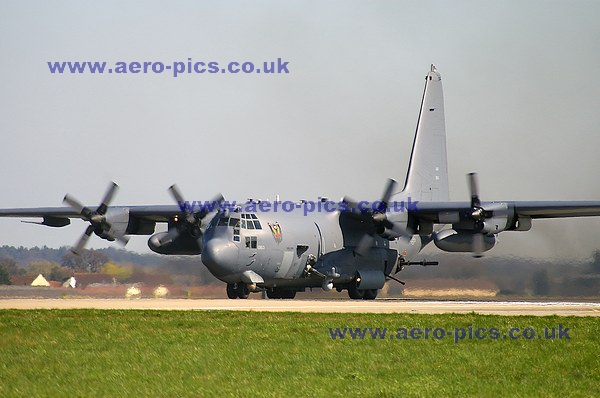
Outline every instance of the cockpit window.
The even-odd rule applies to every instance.
[[[247,237],[245,238],[245,242],[246,248],[251,248],[256,249],[257,247],[257,237],[253,237]]]
[[[243,214],[241,215],[242,219],[242,228],[249,229],[262,229],[262,227],[260,223],[256,214],[252,213],[247,213],[249,214]]]
[[[234,216],[229,217],[229,216],[224,214],[214,218],[211,222],[213,226],[225,226],[232,227],[236,229],[242,228],[243,229],[262,229],[260,222],[255,214],[241,214],[241,219],[237,218],[237,214]]]

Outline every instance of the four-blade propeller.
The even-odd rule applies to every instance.
[[[181,233],[181,232],[186,230],[192,237],[199,238],[202,234],[202,221],[209,212],[207,209],[200,209],[194,212],[188,205],[176,184],[174,184],[167,189],[182,210],[181,218],[178,222],[178,224],[171,227],[168,232],[159,239],[159,243],[162,245],[170,242],[177,238]],[[224,198],[221,194],[217,194],[209,203],[215,205],[215,209],[219,211],[218,204],[224,200]]]
[[[479,198],[478,181],[476,173],[469,173],[467,176],[470,190],[471,200],[470,209],[467,216],[474,222],[472,242],[472,253],[475,258],[479,258],[483,256],[483,254],[485,243],[485,234],[483,230],[485,226],[485,220],[494,217],[494,211],[485,210],[481,205],[481,202]]]
[[[74,254],[80,254],[92,233],[94,233],[110,241],[116,240],[124,245],[128,242],[128,238],[123,234],[113,230],[111,223],[107,221],[106,215],[109,205],[118,189],[118,184],[111,182],[98,208],[94,211],[83,205],[75,198],[68,194],[63,198],[63,203],[67,204],[74,210],[81,215],[83,220],[88,221],[90,224],[75,245],[70,249]]]
[[[369,249],[373,244],[376,234],[389,239],[401,238],[412,239],[412,233],[404,228],[401,223],[390,221],[387,217],[388,205],[396,186],[396,180],[389,179],[384,192],[382,199],[380,200],[381,204],[376,210],[360,208],[358,203],[347,197],[342,200],[346,203],[349,209],[348,214],[364,222],[368,223],[367,228],[364,234],[361,238],[355,250],[358,255],[365,256]]]

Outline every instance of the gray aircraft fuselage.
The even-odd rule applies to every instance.
[[[313,267],[323,275],[333,270],[340,275],[335,280],[335,287],[344,288],[355,280],[356,276],[374,271],[383,276],[392,274],[400,257],[406,260],[413,258],[422,248],[420,237],[416,235],[409,239],[388,239],[375,236],[367,255],[359,255],[354,251],[364,233],[359,222],[338,212],[313,212],[306,215],[301,208],[290,212],[218,213],[211,221],[202,238],[202,261],[217,278],[228,283],[242,282],[244,273],[251,271],[264,279],[260,286],[269,288],[290,287],[298,288],[311,287],[323,287],[324,278],[314,275],[307,275],[305,271],[310,256],[317,260]],[[389,217],[402,218],[405,214],[399,213]],[[376,283],[376,289],[381,288],[380,283]],[[377,280],[383,284],[383,278]]]

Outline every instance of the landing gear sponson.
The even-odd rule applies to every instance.
[[[226,289],[228,299],[248,299],[250,292],[248,285],[242,282],[236,283],[228,283]],[[378,289],[359,289],[355,286],[352,286],[347,289],[349,298],[357,300],[361,299],[368,300],[373,300],[377,297]],[[293,289],[277,288],[267,288],[265,291],[268,298],[271,299],[291,299],[295,298],[297,291]],[[340,292],[344,289],[338,288],[338,292]]]

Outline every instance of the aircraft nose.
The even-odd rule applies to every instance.
[[[233,242],[227,239],[212,238],[207,240],[204,244],[201,255],[201,260],[216,277],[227,275],[237,271],[238,249]]]

